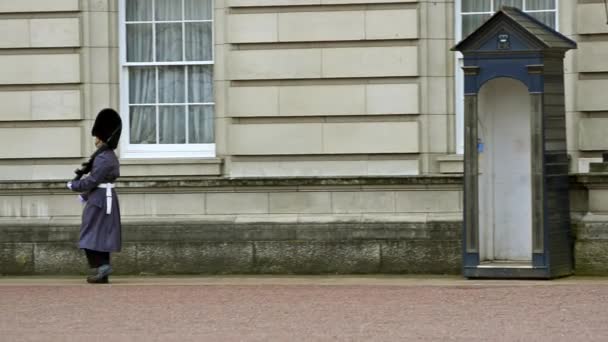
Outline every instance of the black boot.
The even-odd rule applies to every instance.
[[[108,281],[108,277],[112,272],[112,267],[108,264],[104,264],[97,269],[97,273],[94,275],[87,277],[87,282],[93,284],[106,284],[110,281]]]

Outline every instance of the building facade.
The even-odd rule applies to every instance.
[[[604,212],[608,211],[608,193],[605,176],[589,173],[589,163],[601,161],[601,153],[608,149],[608,58],[606,14],[602,0],[44,0],[0,1],[0,171],[1,273],[73,273],[84,268],[74,244],[82,208],[75,196],[63,188],[75,168],[95,150],[89,132],[98,110],[108,107],[118,108],[124,120],[120,149],[122,179],[118,185],[124,224],[125,250],[116,256],[117,269],[130,273],[262,272],[267,273],[409,273],[459,273],[462,208],[463,101],[461,56],[449,50],[502,5],[517,6],[578,43],[578,49],[567,53],[565,63],[567,142],[572,178],[571,197],[578,271],[593,274],[608,271]]]

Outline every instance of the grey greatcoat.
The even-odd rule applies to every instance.
[[[113,183],[119,176],[119,163],[115,153],[111,150],[107,150],[102,152],[94,159],[91,171],[88,177],[78,180],[72,181],[72,190],[81,193],[86,202],[82,218],[82,222],[80,230],[79,248],[105,252],[116,252],[121,250],[121,223],[119,203],[115,190],[112,188],[112,202],[110,215],[106,213],[107,206],[106,193],[106,189],[97,187],[103,183]]]

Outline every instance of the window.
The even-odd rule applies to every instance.
[[[456,42],[460,41],[478,28],[498,10],[503,6],[510,6],[519,8],[544,23],[544,24],[557,30],[558,28],[558,9],[557,5],[558,0],[455,0],[456,16],[456,26],[455,28]],[[460,53],[456,53],[456,75],[455,79],[456,85],[456,120],[457,130],[456,134],[457,144],[457,153],[461,155],[464,151],[464,93],[463,86],[464,78],[462,68],[462,57]]]
[[[121,45],[121,109],[123,116],[125,157],[185,157],[190,156],[215,157],[214,131],[213,52],[213,0],[121,0]]]

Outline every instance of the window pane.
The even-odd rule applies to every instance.
[[[188,103],[207,103],[214,102],[213,85],[213,67],[210,65],[205,65],[201,66],[188,66],[188,92],[189,96]]]
[[[212,22],[203,22],[201,23],[185,23],[186,35],[185,34],[186,45],[186,60],[191,61],[211,61],[213,56],[212,55]]]
[[[156,24],[156,57],[158,62],[167,61],[182,61],[182,24]]]
[[[493,0],[462,0],[462,12],[487,12],[491,11],[491,1]]]
[[[171,67],[158,67],[159,77],[159,103],[185,103],[185,83],[184,66],[173,66]]]
[[[185,106],[159,106],[159,138],[161,144],[183,144],[186,142],[185,131],[186,131],[185,124]]]
[[[182,0],[155,0],[155,17],[157,21],[166,20],[182,20]]]
[[[522,0],[494,0],[494,10],[497,11],[503,6],[507,6],[516,7],[522,9],[523,9],[523,5]]]
[[[153,61],[153,35],[152,24],[126,24],[127,38],[127,62],[149,62]]]
[[[465,38],[474,31],[480,26],[488,19],[492,16],[489,14],[477,14],[473,15],[462,15],[462,38]]]
[[[527,13],[531,16],[534,17],[548,26],[555,29],[555,12],[533,12],[531,13]]]
[[[214,143],[214,120],[213,122],[214,113],[213,106],[189,106],[189,143]]]
[[[152,21],[152,1],[148,0],[126,0],[126,21]]]
[[[130,144],[156,144],[156,115],[154,106],[132,106],[130,109]]]
[[[526,10],[552,10],[556,9],[555,0],[527,0],[526,3]]]
[[[155,68],[151,67],[131,67],[129,70],[129,104],[154,104],[156,101],[156,85]]]
[[[212,0],[185,0],[185,19],[190,20],[212,20]]]

